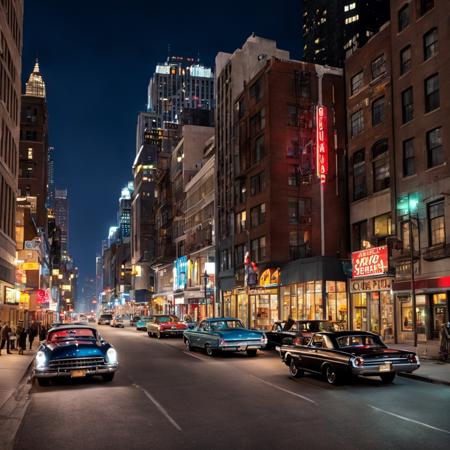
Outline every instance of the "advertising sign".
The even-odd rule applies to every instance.
[[[352,277],[355,278],[372,276],[383,275],[388,271],[388,250],[387,246],[382,246],[378,247],[375,247],[360,251],[354,252],[352,254]]]
[[[178,290],[182,290],[186,288],[187,282],[187,275],[188,263],[187,256],[183,256],[174,261],[173,274],[173,289],[174,291]]]
[[[316,163],[317,171],[317,175],[320,180],[320,183],[323,184],[326,182],[326,176],[328,172],[328,138],[327,115],[327,108],[321,104],[316,107],[316,155],[317,159]]]

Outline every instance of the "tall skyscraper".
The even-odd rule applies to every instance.
[[[148,110],[157,114],[163,122],[174,122],[178,123],[180,115],[184,108],[199,109],[212,109],[214,96],[214,75],[211,68],[205,67],[193,58],[186,58],[174,56],[170,56],[164,64],[157,64],[155,72],[149,83],[148,92]]]
[[[44,81],[40,72],[39,64],[37,60],[26,84],[26,92],[22,96],[19,159],[19,189],[22,197],[26,197],[31,205],[31,211],[39,228],[46,230],[47,216],[46,206],[47,194],[48,168],[48,116],[46,100],[46,90]]]
[[[390,18],[389,0],[305,0],[303,7],[303,20],[302,31],[304,47],[303,59],[308,62],[337,67],[343,67],[346,55],[350,54],[356,49],[363,46],[380,28]]]
[[[119,199],[118,221],[120,237],[121,239],[128,238],[131,236],[131,199],[133,192],[134,188],[132,180],[127,185],[121,189],[121,195]]]
[[[15,244],[15,214],[18,170],[19,124],[19,107],[21,88],[21,61],[23,26],[23,0],[14,0],[7,2],[0,2],[0,77],[1,81],[0,96],[0,145],[0,283],[0,320],[10,320],[8,303],[15,304],[16,300],[14,288],[16,251]]]
[[[54,170],[54,147],[49,146],[48,151],[48,169],[47,192],[47,199],[46,204],[47,208],[53,208],[54,206],[55,191]]]
[[[68,194],[67,189],[55,189],[54,212],[56,224],[61,230],[61,252],[68,252],[69,228],[69,213]]]

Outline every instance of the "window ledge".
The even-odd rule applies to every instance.
[[[435,170],[441,168],[445,167],[447,164],[447,163],[445,160],[443,163],[429,168],[425,170],[425,173],[427,173]]]
[[[415,172],[414,174],[406,176],[402,176],[402,180],[405,181],[407,181],[414,178],[418,176],[417,172],[416,174]]]
[[[438,112],[441,108],[440,106],[434,109],[424,113],[424,117],[426,117],[432,115],[434,113]]]

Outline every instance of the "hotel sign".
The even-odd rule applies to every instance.
[[[320,183],[323,184],[326,182],[326,176],[328,172],[328,139],[327,108],[321,104],[316,107],[316,159],[317,175],[320,180]]]
[[[354,252],[352,254],[352,278],[366,277],[371,276],[384,275],[388,270],[388,250],[387,246],[382,246],[378,247],[375,247],[360,251]]]

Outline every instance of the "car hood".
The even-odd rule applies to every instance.
[[[46,349],[51,359],[58,359],[82,357],[103,357],[105,353],[105,350],[101,344],[96,341],[76,340],[64,341],[57,343],[50,343],[46,345]]]
[[[226,340],[231,340],[231,341],[235,340],[254,339],[260,339],[263,337],[263,333],[261,332],[251,330],[241,329],[231,329],[229,330],[222,330],[216,333],[221,337]]]
[[[372,348],[362,346],[364,347],[355,347],[347,352],[356,356],[377,358],[392,357],[401,357],[406,355],[412,352],[403,351],[395,349],[383,348]]]

